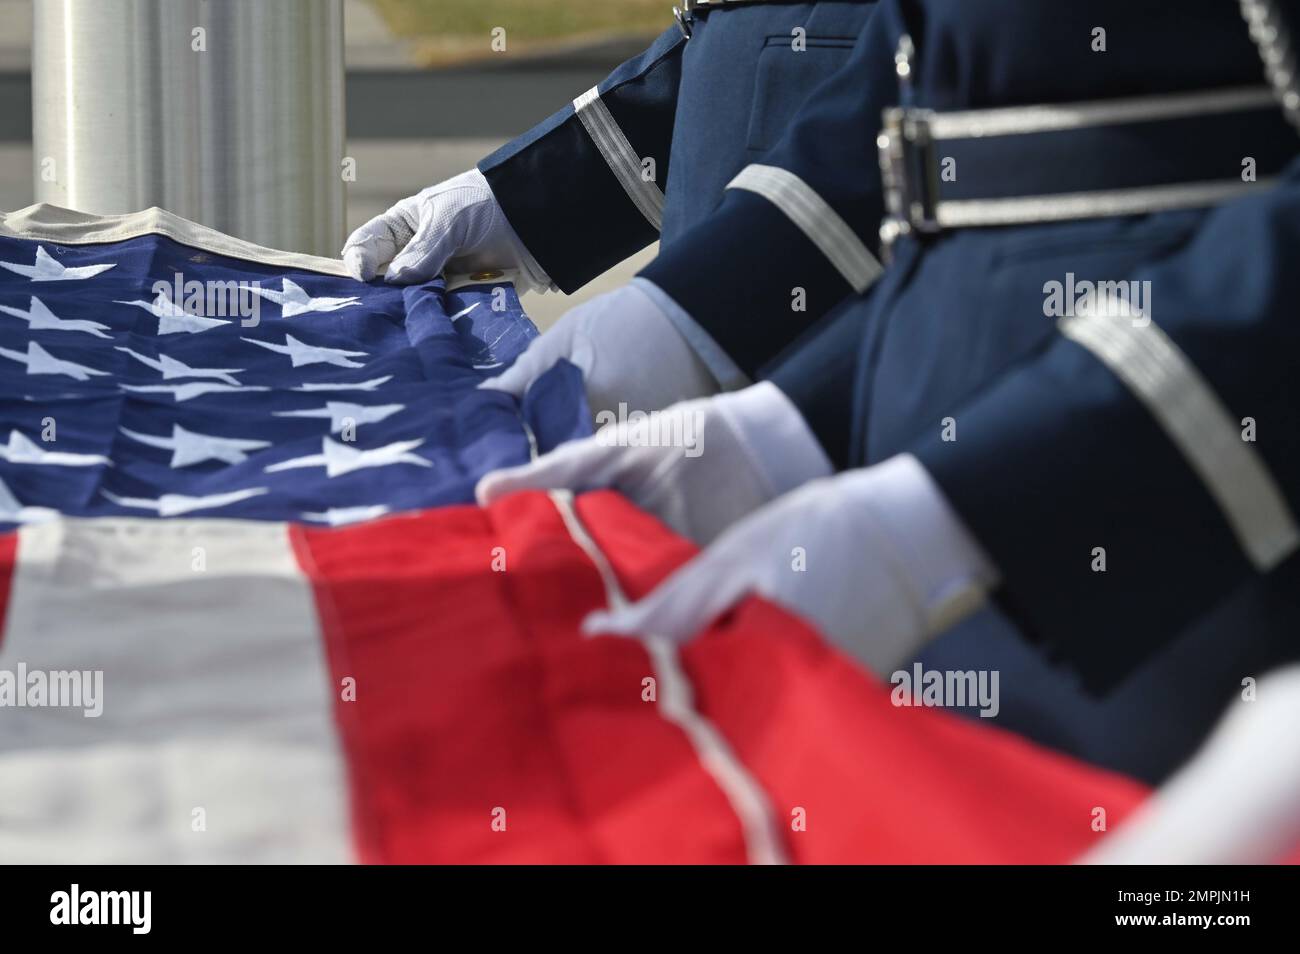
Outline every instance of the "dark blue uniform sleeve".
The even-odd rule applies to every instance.
[[[750,377],[850,292],[864,292],[879,276],[878,231],[884,211],[876,143],[883,108],[898,103],[894,53],[901,28],[891,4],[880,4],[868,20],[847,63],[815,89],[779,143],[758,162],[747,167],[731,183],[719,208],[707,219],[680,236],[640,273],[667,293]],[[806,55],[791,47],[786,56]]]
[[[1194,239],[1176,254],[1132,276],[1148,285],[1155,321],[1145,324],[1113,307],[1061,320],[1059,334],[955,414],[955,440],[937,434],[911,447],[994,560],[1004,580],[997,598],[1026,631],[1052,647],[1096,691],[1108,689],[1253,576],[1281,572],[1293,565],[1299,536],[1294,515],[1300,496],[1300,378],[1294,373],[1300,338],[1295,304],[1300,294],[1300,168],[1269,193],[1212,211]]]
[[[675,25],[660,36],[647,51],[619,67],[594,89],[478,163],[513,228],[556,286],[571,293],[594,277],[658,238],[685,38]]]

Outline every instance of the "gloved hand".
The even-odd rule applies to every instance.
[[[391,261],[384,276],[388,282],[411,284],[431,280],[445,270],[468,273],[496,269],[519,269],[519,284],[537,290],[549,289],[551,282],[512,229],[484,176],[475,168],[400,201],[351,233],[341,253],[346,267],[353,277],[366,282],[374,278],[381,266]]]
[[[506,372],[479,385],[521,397],[531,383],[564,357],[583,371],[590,408],[597,419],[603,410],[617,414],[621,403],[627,412],[660,410],[675,402],[717,393],[719,382],[665,313],[637,280],[567,311],[556,324],[533,341]]]
[[[932,637],[978,608],[996,580],[996,571],[919,462],[910,455],[899,455],[872,467],[809,483],[742,519],[640,601],[625,607],[591,613],[582,626],[587,633],[643,634],[681,642],[692,637],[749,593],[760,594],[811,621],[832,641],[884,678],[911,658]]]
[[[520,489],[569,489],[575,491],[612,487],[680,533],[704,545],[739,518],[799,484],[831,473],[831,463],[793,405],[775,385],[765,382],[737,392],[675,404],[661,412],[608,423],[591,437],[566,444],[528,464],[491,473],[481,479],[475,491],[481,505]]]

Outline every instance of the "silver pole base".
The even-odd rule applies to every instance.
[[[244,239],[274,248],[336,257],[345,231],[343,35],[342,0],[67,0],[36,4],[33,55],[34,169],[37,200],[92,213],[119,214],[156,206]]]

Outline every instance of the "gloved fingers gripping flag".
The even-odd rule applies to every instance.
[[[581,384],[572,367],[556,367],[522,402],[475,387],[535,335],[509,286],[387,288],[342,279],[339,264],[259,249],[157,212],[110,221],[38,207],[0,221],[0,414],[4,520],[16,528],[0,536],[0,859],[15,861],[1068,862],[1095,844],[1094,809],[1103,807],[1112,826],[1145,796],[1141,787],[935,710],[894,708],[887,692],[782,610],[752,599],[690,644],[580,635],[579,621],[618,589],[635,598],[691,554],[690,546],[613,494],[517,494],[483,509],[465,505],[480,474],[588,431]],[[260,280],[273,293],[256,327],[199,322],[152,305],[151,283],[179,271],[196,280]],[[335,428],[348,418],[357,440],[343,442]]]

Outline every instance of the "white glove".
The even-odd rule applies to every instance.
[[[491,473],[481,479],[475,491],[479,503],[486,506],[497,498],[521,489],[567,489],[575,491],[612,487],[680,533],[702,544],[709,542],[737,519],[802,483],[831,473],[831,463],[789,399],[771,383],[765,382],[741,391],[675,404],[665,410],[605,424],[594,436],[566,444],[528,464]]]
[[[1199,753],[1118,828],[1081,860],[1089,864],[1198,864],[1229,865],[1274,863],[1300,848],[1300,748],[1294,739],[1300,720],[1300,666],[1293,665],[1260,678],[1254,701],[1236,701]]]
[[[919,462],[910,455],[899,455],[872,467],[809,483],[741,520],[637,604],[591,613],[582,626],[586,633],[639,634],[685,642],[749,593],[760,594],[811,621],[831,640],[883,678],[910,659],[926,641],[980,606],[997,573]]]
[[[483,270],[518,269],[521,284],[537,290],[549,289],[551,282],[514,232],[484,176],[476,168],[403,199],[353,232],[344,245],[341,256],[350,275],[365,282],[373,279],[382,265],[389,263],[385,280],[403,285],[431,280],[444,271],[470,273]]]
[[[531,384],[563,357],[579,367],[584,375],[589,405],[594,416],[605,410],[617,414],[622,404],[625,412],[659,410],[678,401],[709,395],[719,391],[718,380],[670,319],[641,285],[641,278],[567,311],[554,326],[534,340],[505,373],[483,383],[479,387],[501,390],[520,398]]]

